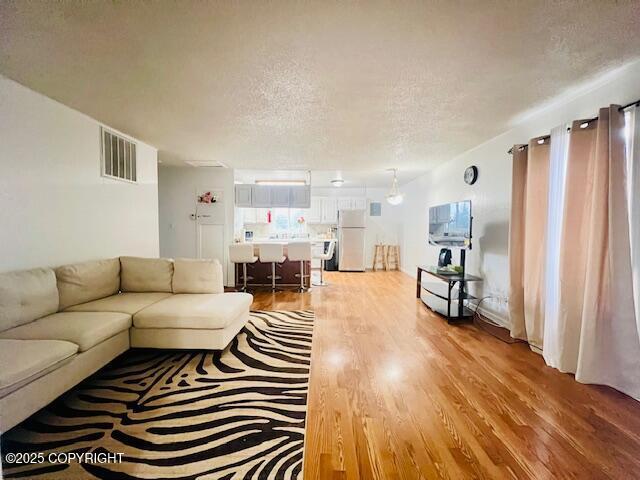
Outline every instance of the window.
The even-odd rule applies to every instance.
[[[291,237],[304,235],[306,231],[305,227],[306,217],[306,209],[288,208],[276,208],[271,209],[272,215],[272,222],[270,228],[272,233],[285,237]]]
[[[102,176],[132,182],[137,182],[137,169],[136,144],[120,135],[101,127],[102,148],[101,152]]]

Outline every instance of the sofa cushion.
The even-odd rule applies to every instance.
[[[224,292],[223,277],[222,266],[218,260],[182,259],[176,259],[174,262],[174,270],[172,284],[173,293],[185,293],[202,294],[207,293],[212,294]]]
[[[64,361],[73,356],[78,350],[78,345],[70,342],[57,340],[24,340],[0,339],[0,364],[2,368],[0,372],[0,398],[4,396],[57,367]]]
[[[47,316],[35,321],[0,333],[0,338],[28,340],[64,340],[77,344],[81,353],[127,329],[131,327],[131,316],[125,313],[105,312],[62,312]]]
[[[135,314],[133,318],[133,325],[138,328],[176,328],[199,329],[221,329],[226,327],[249,309],[253,300],[252,295],[245,293],[223,293],[221,294],[176,294],[150,306]]]
[[[64,311],[85,312],[120,312],[132,315],[144,308],[172,295],[168,293],[159,292],[153,293],[138,293],[131,292],[127,293],[121,293],[97,300],[73,306]]]
[[[121,267],[121,291],[126,292],[172,292],[173,262],[168,259],[164,259],[133,257],[120,257]]]
[[[37,268],[28,270],[17,271],[0,274],[0,331],[10,329],[20,325],[25,324],[44,316],[54,313],[58,310],[59,301],[55,275],[52,269],[45,268]]]
[[[120,287],[120,263],[118,258],[91,261],[61,266],[55,269],[60,300],[60,311],[71,306],[110,296],[118,292]]]

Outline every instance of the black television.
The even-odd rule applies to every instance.
[[[471,200],[466,200],[432,207],[429,208],[429,244],[446,247],[471,248],[472,227]]]

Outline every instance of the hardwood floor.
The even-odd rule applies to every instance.
[[[253,309],[314,309],[316,314],[305,457],[305,479],[357,479],[506,478],[529,479],[573,478],[578,479],[640,479],[640,403],[610,388],[578,384],[571,376],[545,366],[542,358],[523,344],[506,344],[471,325],[450,326],[415,299],[415,280],[402,272],[369,272],[365,273],[326,273],[327,287],[315,287],[311,293],[280,292],[275,294],[256,292]]]

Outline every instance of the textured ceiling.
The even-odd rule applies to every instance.
[[[188,160],[216,160],[237,168],[323,169],[368,171],[389,183],[388,167],[399,167],[404,181],[508,129],[510,119],[572,86],[633,59],[640,53],[640,1],[440,1],[336,2],[332,1],[124,2],[30,2],[0,1],[0,73],[157,147],[165,164]]]

